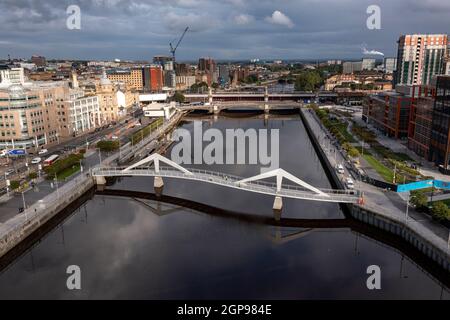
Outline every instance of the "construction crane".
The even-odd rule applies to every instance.
[[[174,67],[175,65],[175,54],[177,49],[185,35],[189,28],[190,27],[186,27],[182,35],[174,48],[172,45],[172,43],[170,43],[170,50],[172,54],[173,61]]]

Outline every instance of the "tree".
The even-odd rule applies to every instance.
[[[28,175],[28,179],[31,180],[36,179],[38,176],[39,175],[35,172],[30,172]]]
[[[302,91],[313,91],[319,87],[322,81],[322,79],[320,75],[317,71],[313,70],[303,71],[296,79],[295,84],[295,90]]]
[[[444,202],[440,201],[433,203],[433,206],[431,212],[432,216],[436,219],[440,221],[442,221],[446,220],[450,218],[450,211],[448,207]]]
[[[428,201],[428,199],[424,192],[420,190],[416,190],[418,191],[413,191],[411,192],[410,201],[417,209],[422,209],[426,207],[427,207]]]
[[[348,155],[353,158],[359,157],[360,153],[359,152],[356,148],[352,147],[348,150]]]
[[[185,97],[181,92],[177,91],[176,91],[174,95],[171,97],[171,101],[174,101],[178,103],[184,103],[185,99]]]
[[[20,182],[15,180],[11,181],[10,182],[10,186],[11,190],[15,190],[19,188],[20,186]]]
[[[215,82],[210,86],[214,89],[218,89],[219,88],[219,84],[216,82]]]
[[[99,141],[96,146],[102,151],[107,152],[109,152],[117,150],[119,147],[119,141],[118,141],[102,140],[104,141]]]

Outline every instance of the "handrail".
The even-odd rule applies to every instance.
[[[194,175],[189,175],[170,167],[161,166],[158,173],[152,168],[140,168],[124,171],[125,167],[99,167],[92,170],[93,176],[155,176],[179,178],[201,181],[241,189],[257,192],[277,195],[295,198],[311,199],[316,200],[336,202],[342,202],[355,203],[359,198],[358,192],[354,190],[319,189],[327,195],[316,194],[302,187],[289,184],[283,184],[281,190],[278,191],[275,183],[263,181],[255,181],[244,183],[239,183],[243,178],[235,175],[202,169],[194,169],[186,168]]]

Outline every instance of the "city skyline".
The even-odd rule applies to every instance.
[[[387,57],[396,57],[397,40],[402,33],[448,33],[445,16],[450,13],[450,4],[443,1],[433,0],[425,2],[401,0],[394,3],[382,0],[377,3],[381,9],[381,30],[369,30],[365,24],[369,15],[365,12],[372,2],[354,0],[317,2],[312,0],[271,2],[267,1],[257,1],[229,0],[225,1],[183,0],[162,1],[158,0],[108,1],[48,1],[44,3],[35,1],[0,1],[0,15],[5,22],[0,43],[0,57],[6,58],[9,54],[13,57],[28,58],[34,54],[43,55],[50,59],[94,59],[150,60],[153,55],[169,54],[169,43],[178,38],[185,26],[189,24],[190,30],[177,53],[177,60],[192,60],[202,56],[210,56],[220,60],[233,60],[257,58],[264,59],[356,59],[366,56],[363,52],[380,51]],[[81,30],[70,30],[66,28],[67,6],[77,4],[81,10]]]

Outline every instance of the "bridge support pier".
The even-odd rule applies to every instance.
[[[266,102],[264,105],[264,110],[265,114],[268,114],[270,110],[269,106]]]
[[[274,212],[278,212],[277,211],[281,213],[282,207],[283,206],[282,199],[280,196],[276,196],[274,201],[273,208]]]
[[[103,176],[95,176],[95,181],[97,188],[98,191],[103,191],[105,189],[106,181],[105,177]]]
[[[213,108],[213,113],[216,115],[220,112],[219,107],[216,105],[214,105]]]
[[[163,190],[164,184],[162,177],[156,176],[154,178],[154,187],[155,193],[158,197],[159,196],[161,195]]]

